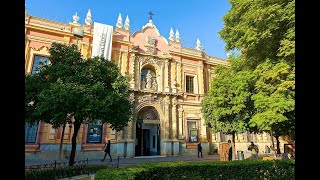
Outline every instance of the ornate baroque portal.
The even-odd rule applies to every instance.
[[[157,111],[154,107],[150,106],[145,106],[139,111],[137,116],[136,131],[136,138],[135,155],[138,156],[159,155],[160,155],[160,119],[159,115]]]

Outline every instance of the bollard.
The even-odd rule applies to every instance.
[[[237,151],[237,156],[238,160],[244,160],[244,155],[243,151]]]

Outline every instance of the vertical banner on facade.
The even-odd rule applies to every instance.
[[[94,23],[93,44],[92,53],[92,57],[98,56],[102,56],[107,59],[110,60],[111,60],[112,41],[113,26],[108,25],[95,22]]]

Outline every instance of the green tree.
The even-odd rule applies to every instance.
[[[226,43],[226,51],[236,51],[240,52],[237,57],[230,59],[231,66],[217,69],[216,76],[212,81],[212,85],[210,90],[202,103],[202,111],[207,121],[211,123],[218,131],[227,132],[241,132],[246,129],[252,132],[269,131],[274,134],[277,140],[279,136],[286,135],[290,135],[294,136],[294,118],[295,54],[295,0],[228,0],[231,4],[231,8],[223,18],[224,24],[223,28],[219,33]]]
[[[232,135],[233,142],[235,142],[235,133],[242,133],[246,131],[255,131],[254,128],[249,129],[248,123],[254,113],[253,102],[250,98],[253,92],[254,88],[254,83],[255,79],[254,75],[243,67],[243,62],[240,58],[230,61],[230,66],[218,66],[215,70],[216,76],[212,80],[211,86],[209,91],[204,98],[201,104],[202,106],[202,112],[204,115],[206,123],[210,124],[214,132],[221,132]]]
[[[267,59],[277,62],[283,60],[291,64],[294,64],[295,56],[295,0],[229,0],[231,7],[227,14],[223,17],[224,25],[223,29],[219,33],[226,43],[226,50],[239,50],[243,56],[248,66],[255,68],[259,63],[263,62]]]
[[[70,46],[62,44],[53,43],[49,51],[50,55],[49,59],[52,65],[41,66],[39,73],[32,75],[27,74],[25,77],[25,100],[26,122],[35,123],[40,120],[53,125],[53,127],[59,127],[65,125],[65,123],[73,123],[74,127],[74,133],[72,137],[72,147],[69,162],[70,167],[74,164],[76,149],[76,141],[79,129],[82,123],[86,123],[95,122],[99,120],[103,123],[110,123],[112,128],[118,131],[122,130],[127,124],[132,113],[131,109],[132,105],[129,99],[128,84],[127,79],[121,75],[116,65],[102,57],[96,57],[87,59],[83,59],[75,44]],[[70,122],[72,118],[75,122]]]
[[[258,79],[255,85],[256,93],[251,97],[254,102],[254,105],[257,113],[254,115],[250,121],[250,126],[255,126],[262,130],[269,131],[276,137],[277,143],[277,149],[279,154],[279,136],[293,134],[295,117],[294,119],[295,101],[295,69],[291,66],[285,62],[281,62],[274,64],[270,61],[266,61],[258,66],[254,72]]]

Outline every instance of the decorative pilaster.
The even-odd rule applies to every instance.
[[[126,74],[127,66],[128,59],[128,55],[127,52],[123,52],[122,54],[122,58],[121,62],[122,60],[121,74],[124,75]]]
[[[204,82],[203,69],[203,65],[202,64],[198,67],[199,81],[198,79],[199,85],[199,94],[204,94]]]
[[[181,62],[177,62],[177,77],[176,81],[177,79],[177,84],[179,84],[179,87],[178,85],[177,90],[179,93],[182,92],[182,86],[183,88],[182,82],[181,75],[182,77],[181,66]]]
[[[165,99],[165,110],[164,114],[165,113],[164,125],[164,129],[165,137],[164,135],[165,140],[167,140],[171,137],[169,137],[170,131],[169,125],[170,111],[170,96],[166,96]]]
[[[127,128],[126,135],[125,135],[127,139],[133,139],[133,129],[134,125],[133,127],[134,120],[133,122],[134,117],[132,114],[129,120]],[[134,111],[134,105],[135,97],[134,92],[131,92],[129,96],[130,101],[132,102],[132,106],[131,109],[133,113]]]
[[[134,89],[135,87],[135,62],[136,56],[134,52],[131,52],[130,55],[130,62],[129,62],[130,64],[129,69],[130,67],[129,74],[131,77],[131,79],[129,83],[130,84],[130,88]]]
[[[178,109],[178,127],[179,125],[178,132],[178,136],[182,137],[183,135],[183,109]]]
[[[176,70],[176,62],[172,62],[171,65],[171,88],[173,93],[177,93],[177,87],[176,89],[177,81],[176,73],[177,75]]]
[[[173,97],[172,100],[172,138],[173,140],[177,140],[177,112],[176,114],[177,108],[177,97]]]
[[[165,87],[164,91],[166,92],[170,92],[170,88],[168,84],[169,82],[168,83],[169,76],[168,78],[169,72],[169,67],[168,69],[169,63],[167,58],[165,61],[164,76],[164,89]]]

